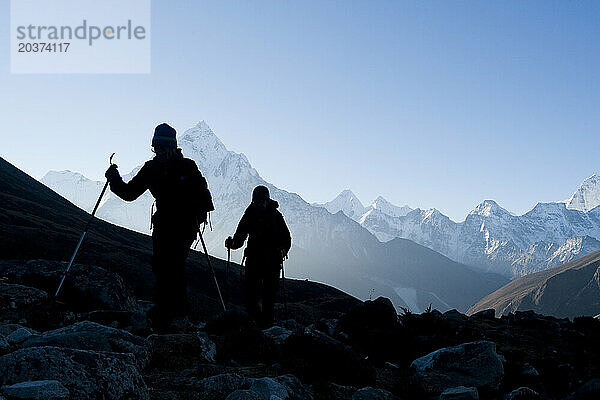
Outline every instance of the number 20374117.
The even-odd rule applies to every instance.
[[[67,52],[71,43],[66,42],[58,43],[52,43],[36,42],[32,43],[26,42],[19,42],[18,45],[18,53],[41,53],[45,52],[54,53],[60,53]]]

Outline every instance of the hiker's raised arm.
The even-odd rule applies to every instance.
[[[149,188],[148,183],[148,163],[146,163],[130,181],[126,183],[124,182],[117,169],[116,165],[113,164],[106,172],[105,176],[109,182],[111,191],[117,195],[117,196],[126,201],[134,201],[140,196]]]

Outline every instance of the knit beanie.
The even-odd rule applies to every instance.
[[[176,133],[175,129],[165,123],[162,123],[155,128],[154,135],[152,141],[152,147],[158,147],[177,148]]]

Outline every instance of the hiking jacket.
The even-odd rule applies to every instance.
[[[120,176],[110,179],[110,190],[125,201],[133,201],[143,194],[148,189],[156,200],[156,212],[152,217],[152,224],[155,230],[188,238],[195,238],[200,224],[206,221],[206,214],[214,209],[211,195],[206,181],[198,169],[196,164],[193,160],[183,157],[180,150],[176,156],[166,159],[157,156],[146,162],[134,177],[126,184]]]
[[[291,246],[291,235],[282,215],[277,209],[279,204],[273,200],[269,200],[266,208],[262,209],[253,203],[248,206],[243,215],[239,223],[232,242],[232,248],[237,249],[243,246],[247,237],[248,241],[245,252],[245,256],[250,260],[254,260],[268,263],[281,264],[282,258],[282,252],[286,255]]]

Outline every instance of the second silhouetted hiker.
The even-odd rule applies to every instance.
[[[109,182],[111,191],[124,200],[133,202],[148,189],[156,200],[156,211],[152,217],[152,232],[153,246],[152,269],[156,279],[154,300],[155,306],[148,314],[154,326],[160,330],[167,329],[174,319],[186,317],[189,311],[185,273],[185,262],[192,243],[196,238],[200,224],[206,222],[207,215],[214,207],[207,183],[194,161],[183,157],[181,150],[177,148],[176,131],[166,123],[156,127],[152,141],[152,146],[156,156],[147,162],[128,183],[123,182],[116,165],[111,165],[105,175]]]
[[[283,261],[291,247],[291,235],[282,215],[277,209],[278,205],[277,201],[270,199],[268,188],[264,186],[257,186],[254,190],[252,196],[252,202],[247,208],[239,223],[234,236],[226,239],[225,244],[226,248],[236,249],[241,248],[248,237],[248,242],[244,254],[246,258],[245,287],[245,304],[248,314],[263,328],[270,327],[274,320],[274,307],[279,281],[279,276]]]

